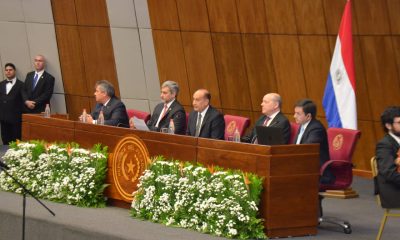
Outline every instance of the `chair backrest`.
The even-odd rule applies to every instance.
[[[361,135],[361,132],[358,130],[347,129],[341,128],[328,128],[327,132],[328,138],[329,149],[330,159],[333,160],[345,160],[351,162],[352,156],[354,152],[357,142]]]
[[[237,128],[240,134],[240,136],[244,136],[243,135],[250,124],[250,119],[245,117],[232,115],[224,115],[225,125],[225,140],[228,140],[228,136],[233,136],[235,129]]]
[[[146,124],[150,119],[151,116],[150,113],[134,109],[127,109],[127,114],[128,112],[129,119],[133,117],[134,116],[140,119],[143,119]]]
[[[378,174],[378,171],[377,160],[375,156],[373,157],[372,157],[370,161],[371,163],[371,169],[374,180],[374,184],[377,184],[377,182],[376,178]],[[376,192],[377,198],[377,202],[380,207],[381,205],[380,197],[378,192]],[[377,186],[375,186],[375,189],[377,189]]]
[[[294,122],[290,122],[291,127],[290,136],[289,144],[295,144],[295,138],[297,134],[299,128],[299,124],[298,124]]]

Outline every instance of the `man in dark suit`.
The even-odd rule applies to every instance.
[[[288,144],[290,139],[290,123],[286,116],[281,112],[281,108],[282,102],[280,95],[276,93],[269,93],[264,96],[261,104],[262,110],[262,116],[256,121],[255,126],[276,127],[280,127],[283,131],[283,135],[285,143]],[[242,138],[241,141],[251,143],[257,143],[257,139],[256,128],[254,127],[250,133]]]
[[[179,87],[177,83],[173,81],[168,80],[163,83],[161,87],[161,92],[160,96],[162,100],[162,103],[158,104],[154,109],[151,119],[146,123],[150,130],[159,132],[163,128],[168,128],[170,124],[170,120],[172,119],[174,124],[174,133],[184,135],[186,131],[186,114],[184,109],[177,99],[176,99],[179,92]]]
[[[29,72],[26,77],[22,93],[24,104],[23,113],[40,113],[45,111],[46,104],[49,104],[53,93],[55,80],[53,76],[48,73],[44,70],[45,66],[45,58],[41,55],[37,55],[34,59],[34,63],[35,71]]]
[[[308,99],[304,99],[297,102],[295,106],[294,112],[294,116],[296,123],[300,124],[299,130],[295,139],[295,144],[305,144],[320,143],[320,168],[326,161],[330,160],[327,133],[325,128],[320,121],[316,119],[316,115],[317,109],[315,103]],[[334,181],[335,177],[332,173],[328,166],[320,178],[320,182],[325,184],[330,183]]]
[[[16,140],[21,138],[21,132],[22,104],[23,106],[22,96],[21,91],[22,93],[23,82],[16,78],[16,70],[15,65],[11,63],[7,63],[5,66],[5,73],[6,79],[0,83],[0,114],[1,134],[2,140],[4,145],[9,145],[9,143]]]
[[[189,115],[187,132],[185,133],[188,135],[197,137],[219,139],[224,140],[225,123],[224,118],[222,113],[221,113],[210,105],[211,94],[205,89],[198,89],[193,95],[193,106],[194,110]]]
[[[400,145],[400,107],[388,107],[381,116],[381,122],[386,135],[376,144],[376,153],[378,172],[376,186],[380,195],[382,208],[400,208],[400,171],[399,173],[400,165],[400,151],[399,153]]]
[[[89,123],[98,124],[98,118],[101,110],[103,112],[104,120],[105,125],[115,126],[128,127],[129,125],[129,120],[126,109],[125,105],[115,96],[115,91],[113,85],[109,82],[105,80],[101,80],[96,82],[94,95],[97,103],[92,113],[87,115],[86,122]],[[83,116],[79,116],[81,121]]]

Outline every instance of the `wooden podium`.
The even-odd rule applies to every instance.
[[[150,156],[162,155],[166,157],[184,161],[199,162],[205,165],[216,165],[226,168],[239,169],[257,174],[264,177],[264,190],[261,197],[260,210],[261,217],[265,219],[264,225],[268,237],[281,237],[311,235],[315,235],[317,231],[319,162],[319,146],[315,144],[305,145],[292,145],[266,146],[199,138],[142,131],[106,126],[88,124],[57,118],[45,118],[39,115],[23,114],[22,140],[42,139],[48,141],[66,142],[71,141],[79,143],[82,147],[91,148],[94,144],[101,143],[109,147],[109,152],[113,152],[118,141],[128,134],[135,134],[144,142],[148,149]],[[108,170],[107,181],[110,185],[105,192],[108,197],[115,200],[122,200],[113,183],[112,171]],[[109,169],[113,165],[109,162]]]

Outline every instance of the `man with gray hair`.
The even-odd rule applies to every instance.
[[[186,114],[184,109],[177,99],[179,91],[179,87],[177,83],[170,80],[166,80],[163,84],[162,83],[160,97],[163,103],[159,103],[154,109],[151,119],[146,123],[150,130],[155,131],[160,131],[160,129],[169,127],[171,119],[172,119],[174,126],[174,133],[184,135],[186,130]]]
[[[264,96],[261,104],[262,110],[262,116],[256,121],[255,126],[260,126],[270,127],[270,126],[282,128],[284,140],[287,145],[290,139],[290,123],[286,116],[281,112],[281,106],[282,102],[280,94],[275,93],[269,93]],[[256,128],[254,127],[251,133],[242,138],[243,142],[253,143],[257,143],[257,139]]]
[[[129,125],[129,117],[128,117],[125,105],[115,96],[115,91],[113,85],[109,82],[105,80],[101,80],[96,82],[94,96],[95,94],[95,99],[97,103],[92,113],[87,115],[86,123],[90,123],[97,124],[97,120],[101,111],[103,111],[104,121],[105,125],[117,126],[128,127]]]

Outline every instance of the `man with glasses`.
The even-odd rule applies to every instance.
[[[377,182],[376,181],[381,200],[381,204],[383,208],[400,208],[400,150],[400,107],[393,106],[386,109],[381,116],[381,123],[386,135],[376,144],[376,156],[378,169]]]

